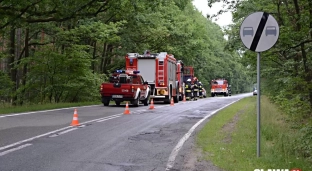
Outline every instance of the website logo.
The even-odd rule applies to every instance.
[[[291,169],[256,169],[253,171],[302,171],[302,170],[298,168],[295,168]]]

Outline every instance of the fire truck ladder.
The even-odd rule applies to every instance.
[[[164,84],[164,61],[157,61],[159,62],[158,65],[158,80],[159,82],[163,82]]]

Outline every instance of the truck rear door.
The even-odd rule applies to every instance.
[[[144,79],[144,81],[147,81],[150,85],[150,83],[154,83],[155,80],[156,70],[155,58],[149,58],[143,57],[138,59],[138,70],[139,70],[141,75]]]
[[[107,83],[103,84],[103,89],[102,94],[104,94],[104,96],[112,96],[112,98],[116,98],[131,97],[133,96],[132,87],[130,84],[114,83]]]

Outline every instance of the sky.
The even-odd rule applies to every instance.
[[[206,14],[213,15],[213,14],[217,14],[218,11],[222,9],[222,2],[220,3],[216,3],[210,8],[209,9],[207,0],[193,0],[193,3],[196,8],[203,13],[203,14],[206,18]],[[218,20],[216,21],[215,22],[213,18],[213,22],[217,23],[222,29],[223,27],[233,23],[232,20],[232,14],[229,12],[228,12],[223,14],[219,16],[218,15]]]

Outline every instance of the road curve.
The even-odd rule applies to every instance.
[[[66,171],[70,170],[115,171],[122,171],[127,170],[132,171],[166,170],[168,163],[174,164],[172,160],[173,154],[177,155],[182,146],[180,141],[186,141],[188,137],[185,135],[199,121],[224,106],[250,95],[250,93],[228,97],[217,97],[204,99],[194,102],[179,102],[173,106],[167,105],[155,105],[156,109],[150,110],[146,107],[130,108],[131,115],[123,115],[124,107],[105,107],[101,106],[79,107],[78,110],[79,120],[82,126],[78,128],[69,127],[73,114],[73,109],[65,109],[46,112],[41,112],[24,115],[10,116],[0,118],[0,171],[13,170],[50,171],[59,170]],[[174,168],[172,164],[169,170]],[[178,152],[173,152],[174,148]]]

